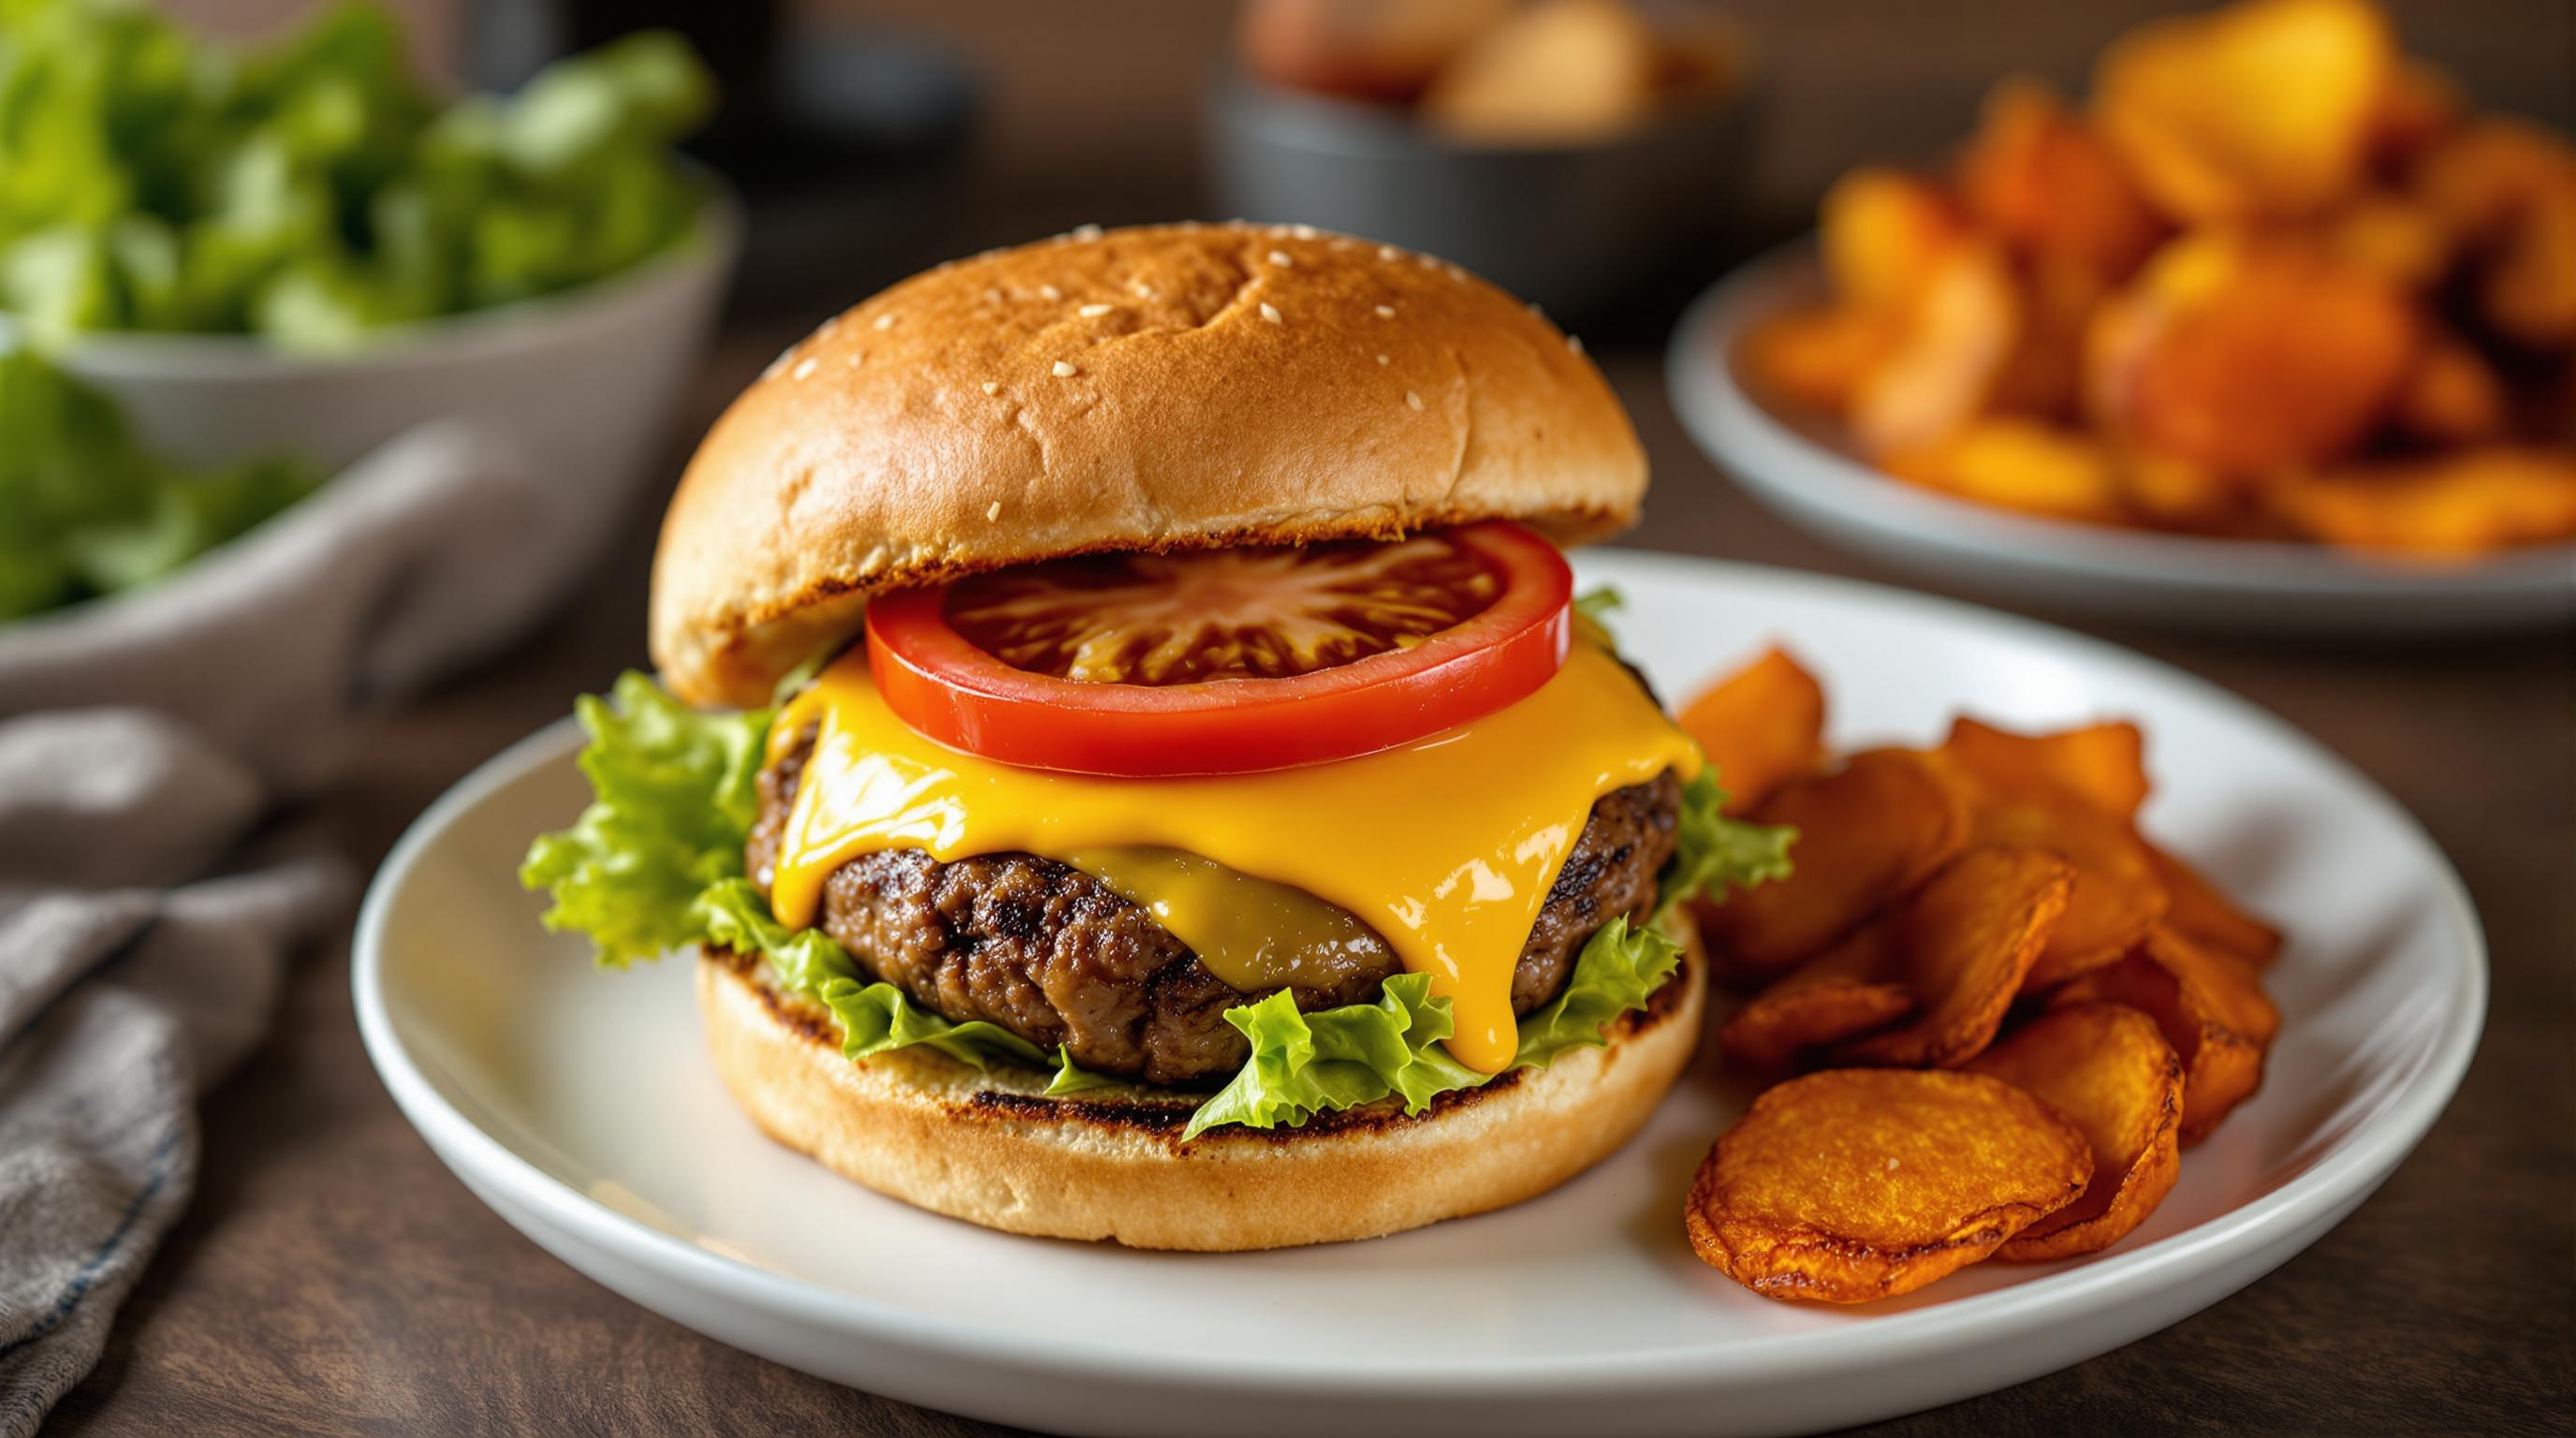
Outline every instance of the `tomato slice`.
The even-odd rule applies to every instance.
[[[1099,775],[1161,777],[1249,772],[1328,762],[1395,747],[1502,709],[1535,691],[1561,668],[1571,637],[1571,573],[1555,546],[1514,523],[1492,521],[1394,542],[1342,541],[1295,548],[1254,547],[1173,555],[1118,555],[1051,561],[872,600],[865,623],[874,680],[895,715],[933,741],[1002,763]]]

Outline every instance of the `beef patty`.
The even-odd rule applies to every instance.
[[[1025,853],[999,853],[940,863],[919,850],[889,850],[856,857],[827,876],[819,923],[868,975],[893,983],[952,1022],[992,1021],[1047,1051],[1062,1043],[1084,1069],[1180,1086],[1230,1075],[1247,1059],[1247,1042],[1220,1015],[1271,991],[1241,992],[1213,975],[1187,946],[1138,907],[1075,868]],[[1584,942],[1615,915],[1641,922],[1656,900],[1657,876],[1675,845],[1681,781],[1671,771],[1600,798],[1556,879],[1517,962],[1513,985],[1514,1011],[1525,1013],[1555,997]],[[765,894],[770,886],[781,832],[814,737],[810,730],[759,776],[760,813],[746,845],[746,870]],[[1369,944],[1340,957],[1326,983],[1292,990],[1302,1011],[1371,1000],[1401,964],[1374,933]]]

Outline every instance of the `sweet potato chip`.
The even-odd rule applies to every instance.
[[[2489,116],[2457,128],[2428,149],[2409,174],[2409,191],[2439,217],[2459,245],[2485,249],[2505,242],[2519,220],[2543,195],[2576,185],[2576,145],[2524,121]]]
[[[2186,1076],[2180,1138],[2185,1144],[2198,1141],[2260,1085],[2265,1053],[2279,1026],[2279,1012],[2263,992],[2253,970],[2237,960],[2159,926],[2148,940],[2114,964],[2079,977],[2054,994],[2051,1006],[2101,1001],[2125,1004],[2151,1016],[2184,1062]]]
[[[2009,416],[1969,420],[1929,446],[1888,454],[1881,463],[1886,472],[1908,481],[1990,505],[2096,523],[2116,522],[2124,513],[2108,447],[2083,433]]]
[[[1865,311],[1893,312],[1914,304],[1928,289],[1935,268],[1948,251],[1969,237],[1966,221],[1953,202],[1929,181],[1901,171],[1866,166],[1846,173],[1825,195],[1819,213],[1819,248],[1827,278],[1838,300]]]
[[[1599,141],[1639,126],[1654,103],[1657,51],[1654,33],[1636,9],[1617,0],[1544,0],[1514,9],[1442,65],[1422,96],[1418,113],[1429,128],[1473,143],[1495,145],[1558,145]]]
[[[2114,279],[2085,262],[2045,254],[2022,264],[2015,277],[2020,322],[2013,345],[1991,388],[1989,407],[1999,413],[2070,423],[2080,418],[2083,357],[2089,327],[2095,313],[2113,291]]]
[[[2042,1261],[2101,1251],[2137,1228],[2169,1193],[2179,1175],[2178,1131],[2184,1098],[2184,1066],[2154,1020],[2138,1010],[2112,1003],[2083,1003],[2052,1009],[2012,1032],[1972,1061],[1967,1071],[2002,1079],[2040,1099],[2085,1134],[2095,1166],[2086,1190],[2076,1202],[2035,1222],[2004,1245],[1997,1255],[2006,1261]]]
[[[2163,925],[2186,938],[2236,958],[2259,970],[2269,966],[2277,957],[2284,940],[2281,931],[2239,909],[2195,870],[2169,853],[2149,845],[2149,853],[2170,900]]]
[[[2267,502],[2293,526],[2312,537],[2358,549],[2439,557],[2474,556],[2517,545],[2541,543],[2576,535],[2576,456],[2541,448],[2496,446],[2415,460],[2286,477],[2266,490]]]
[[[1918,751],[1887,749],[1855,754],[1833,772],[1800,777],[1783,784],[1750,813],[1761,823],[1795,826],[1791,876],[1730,895],[1724,905],[1700,910],[1702,926],[1723,971],[1736,978],[1774,976],[1854,930],[1960,850],[1967,840],[1968,818],[1964,792],[1943,761]]]
[[[2178,241],[2159,253],[2125,295],[2103,307],[2087,340],[2085,393],[2093,410],[2117,434],[2151,451],[2245,476],[2333,460],[2354,450],[2378,426],[2414,363],[2419,339],[2419,316],[2399,288],[2365,270],[2333,259],[2316,247],[2209,234]]]
[[[2244,527],[2250,511],[2244,487],[2202,464],[2150,452],[2129,450],[2121,453],[2114,472],[2125,504],[2141,518],[2157,526],[2191,532],[2217,534],[2237,532]]]
[[[1916,1003],[1901,977],[1894,927],[1881,921],[1866,926],[1832,948],[1796,968],[1753,997],[1726,1022],[1717,1036],[1723,1055],[1738,1067],[1765,1073],[1787,1070],[1803,1052],[1875,1031],[1910,1014]]]
[[[1907,1293],[1988,1255],[2025,1228],[2077,1200],[2093,1171],[2090,1151],[2080,1131],[2034,1098],[2002,1080],[1954,1072],[1845,1070],[1810,1075],[1771,1087],[1717,1142],[1695,1177],[1684,1216],[1691,1243],[1702,1260],[1757,1293],[1781,1299],[1855,1304]]]
[[[1833,1052],[1837,1062],[1902,1067],[1955,1067],[1984,1050],[2067,907],[2075,876],[2069,864],[2053,855],[2032,849],[1976,848],[1963,853],[1929,878],[1879,924],[1890,928],[1904,984],[1921,1013],[1907,1026],[1844,1043]]]
[[[2077,794],[2119,818],[2133,820],[2151,788],[2144,766],[2144,737],[2135,723],[2110,721],[2044,734],[2023,734],[1995,727],[1964,715],[1955,720],[1942,749],[1962,771],[1985,788],[2005,792],[2039,783]]]
[[[2436,335],[2425,346],[2398,397],[2394,417],[2397,429],[2409,439],[2440,446],[2469,447],[2503,439],[2510,423],[2510,400],[2503,379],[2480,353],[2454,335]]]
[[[1819,412],[1841,413],[1865,376],[1891,350],[1897,337],[1897,318],[1892,313],[1839,303],[1781,312],[1758,323],[1744,338],[1741,359],[1751,384],[1768,399]]]
[[[2478,293],[2480,314],[2495,331],[2528,350],[2559,354],[2576,347],[2576,180],[2548,187],[2534,195],[2483,276]]]
[[[2141,940],[2169,903],[2145,846],[2128,823],[2070,793],[2032,788],[2001,792],[1989,790],[1972,806],[1971,837],[1976,844],[2037,849],[2055,854],[2072,866],[2075,880],[2066,907],[2024,982],[2028,992],[2045,991],[2084,971],[2112,963]]]
[[[2384,170],[2400,171],[2458,126],[2466,107],[2456,82],[2440,69],[2415,59],[2402,59],[2391,69],[2372,108],[2369,145],[2374,161]]]
[[[2307,214],[2350,189],[2362,171],[2397,56],[2387,21],[2367,0],[2251,0],[2212,11],[2154,22],[2128,31],[2101,54],[2094,77],[2094,109],[2104,132],[2150,196],[2166,213],[2193,223],[2226,222]]]
[[[1817,768],[1824,755],[1825,698],[1820,684],[1785,651],[1774,647],[1750,664],[1705,689],[1682,710],[1678,723],[1701,747],[1727,794],[1727,813],[1748,813],[1785,780]]]
[[[1958,163],[1958,186],[1968,214],[2022,255],[2072,260],[2106,278],[2117,279],[2132,271],[2161,240],[2165,227],[2107,145],[2042,82],[2012,76],[1997,84],[1985,99],[1980,125]]]
[[[2406,291],[2420,294],[2433,290],[2447,277],[2457,256],[2457,243],[2440,216],[2418,198],[2388,191],[2365,191],[2348,199],[2322,220],[2316,234],[2322,247],[2337,260],[2373,274]]]
[[[1913,298],[1903,309],[1897,341],[1854,391],[1847,418],[1852,435],[1866,453],[1883,457],[1936,443],[1987,407],[2021,339],[2022,298],[2001,255],[1987,242],[1953,244],[1938,255]]]

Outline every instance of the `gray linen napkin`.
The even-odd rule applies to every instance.
[[[290,952],[344,922],[355,876],[319,835],[273,819],[278,803],[322,785],[365,738],[368,715],[521,633],[559,595],[565,576],[547,557],[575,548],[568,525],[598,522],[530,473],[512,451],[464,430],[438,426],[393,443],[278,520],[152,590],[0,632],[0,1434],[26,1435],[99,1358],[113,1314],[193,1190],[200,1140],[194,1102],[260,1042]]]

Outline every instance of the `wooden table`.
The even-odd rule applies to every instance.
[[[2458,1097],[2416,1155],[2345,1224],[2281,1270],[2206,1313],[2078,1368],[1880,1429],[1901,1434],[2084,1433],[2106,1431],[2561,1432],[2576,1398],[2576,1297],[2576,763],[2568,634],[2497,644],[2310,652],[2116,631],[2111,637],[2214,679],[2281,713],[2371,774],[2422,819],[2468,880],[2493,946],[2494,991],[2485,1044]],[[56,1414],[66,1431],[577,1430],[846,1429],[901,1434],[990,1433],[988,1426],[838,1388],[714,1343],[614,1296],[529,1244],[468,1195],[402,1120],[364,1059],[352,1019],[345,943],[300,963],[270,1046],[210,1099],[202,1191],[119,1319],[103,1364]],[[466,770],[642,659],[643,587],[652,516],[640,514],[624,550],[552,631],[413,712],[387,720],[352,782],[319,812],[359,861],[372,866],[412,817]],[[1883,579],[1757,511],[1688,444],[1663,398],[1658,362],[1642,350],[1607,360],[1652,454],[1657,484],[1638,544]],[[764,327],[732,335],[708,368],[684,420],[692,434],[787,336]]]

